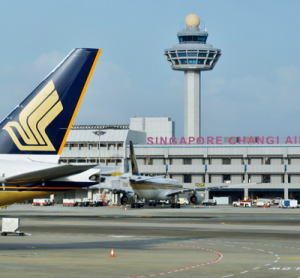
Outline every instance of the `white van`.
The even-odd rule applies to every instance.
[[[179,198],[178,201],[179,204],[184,205],[188,205],[191,203],[185,198]]]

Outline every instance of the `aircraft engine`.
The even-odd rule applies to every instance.
[[[135,202],[135,198],[134,193],[128,193],[124,195],[121,198],[121,204],[125,205],[126,204],[133,204]]]
[[[193,194],[190,198],[190,201],[194,204],[198,205],[202,203],[203,199],[203,196],[199,194],[195,193],[197,194]]]

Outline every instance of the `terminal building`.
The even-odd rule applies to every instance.
[[[222,145],[210,144],[193,144],[187,145],[155,144],[149,145],[147,138],[151,137],[155,138],[160,132],[159,127],[165,127],[165,137],[171,138],[174,134],[173,128],[174,124],[168,116],[164,118],[130,118],[130,125],[105,125],[99,126],[91,125],[73,126],[61,156],[61,163],[73,163],[78,162],[97,163],[99,159],[99,137],[92,132],[99,129],[107,131],[100,138],[100,154],[101,166],[114,167],[105,174],[118,172],[125,173],[130,172],[129,153],[129,140],[133,141],[140,173],[146,175],[165,175],[178,180],[187,188],[201,187],[203,184],[212,186],[226,184],[244,183],[246,186],[232,189],[212,190],[205,192],[207,199],[219,196],[231,196],[233,201],[246,197],[257,198],[271,198],[278,197],[299,199],[300,193],[300,145],[283,143],[269,145],[253,144],[239,144],[238,139],[235,144],[230,144],[227,137],[223,139]],[[87,197],[88,191],[83,191],[63,194],[71,194],[78,197]],[[247,183],[259,183],[250,187]],[[157,130],[152,128],[155,121]]]

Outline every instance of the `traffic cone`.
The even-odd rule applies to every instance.
[[[265,210],[265,207],[263,207],[263,210]]]
[[[194,209],[196,209],[196,206],[194,206]]]
[[[32,202],[32,209],[34,209],[34,204]]]
[[[117,208],[116,204],[115,207],[116,208]]]
[[[210,210],[210,205],[209,208]]]
[[[125,211],[127,211],[127,207],[125,207]]]
[[[119,207],[122,209],[122,206]]]
[[[114,249],[112,247],[111,252],[110,258],[111,257],[115,257],[114,253]]]

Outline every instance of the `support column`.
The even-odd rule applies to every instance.
[[[209,192],[210,191],[206,190],[204,192],[204,199],[209,199]]]
[[[200,82],[201,76],[201,72],[199,71],[190,70],[184,72],[184,138],[192,137],[196,138],[200,136],[201,132],[200,121],[201,114],[200,107],[200,102],[201,86]]]
[[[248,199],[249,193],[248,188],[244,188],[244,198]]]
[[[88,190],[88,194],[87,198],[92,199],[93,199],[93,191],[92,190]]]
[[[286,186],[284,189],[284,199],[289,199],[288,193],[288,189]]]

